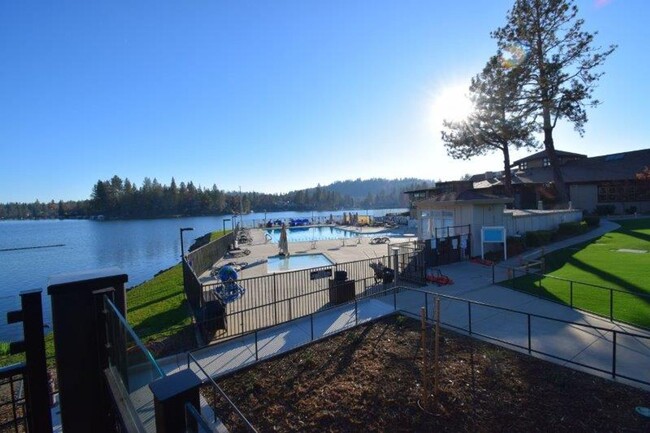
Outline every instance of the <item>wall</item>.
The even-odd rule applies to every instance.
[[[509,210],[504,214],[503,221],[505,228],[506,226],[508,236],[517,235],[522,235],[528,231],[547,230],[552,230],[556,229],[560,223],[582,221],[582,210],[565,210],[543,211]]]
[[[474,256],[480,255],[481,247],[481,228],[484,226],[504,226],[504,216],[503,212],[504,208],[504,204],[494,204],[490,205],[484,204],[473,205],[473,218],[471,230],[472,232],[472,250]],[[496,244],[501,248],[503,246]]]
[[[593,212],[597,205],[597,194],[598,190],[597,185],[592,184],[590,185],[580,185],[576,184],[574,185],[570,185],[570,199],[572,203],[572,207],[575,209],[582,209],[588,212]]]
[[[478,255],[481,250],[481,227],[486,226],[504,226],[508,236],[523,234],[528,231],[545,230],[551,230],[556,229],[560,223],[578,221],[582,221],[582,210],[551,210],[547,211],[529,210],[506,210],[502,204],[472,204],[456,205],[439,203],[434,206],[435,210],[454,211],[454,225],[471,225],[472,244],[471,242],[472,256]],[[497,243],[492,245],[501,248]],[[418,211],[428,211],[422,208]],[[486,247],[486,251],[490,249]]]

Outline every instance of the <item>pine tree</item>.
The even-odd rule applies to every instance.
[[[557,201],[565,204],[569,199],[554,145],[553,132],[559,119],[565,119],[572,123],[576,131],[582,136],[587,119],[586,108],[598,105],[599,101],[593,98],[593,92],[603,73],[596,71],[616,48],[613,44],[606,49],[593,46],[595,34],[583,30],[584,20],[578,17],[578,9],[572,0],[516,0],[507,17],[507,24],[492,33],[502,51],[513,53],[515,58],[521,57],[521,66],[525,75],[525,82],[521,96],[526,107],[540,124],[544,134],[544,146],[552,168],[555,186],[558,194]]]

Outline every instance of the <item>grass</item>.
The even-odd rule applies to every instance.
[[[615,231],[608,233],[593,241],[553,252],[546,255],[546,273],[550,276],[542,277],[529,275],[517,278],[509,283],[517,289],[569,304],[581,309],[610,317],[610,291],[602,288],[621,290],[613,292],[611,311],[614,319],[650,328],[650,287],[647,282],[650,271],[650,218],[620,221],[621,227]],[[646,253],[621,252],[622,249],[646,251]],[[638,294],[648,295],[645,299]]]
[[[130,290],[127,295],[127,318],[138,336],[145,341],[164,339],[178,332],[179,328],[186,327],[191,324],[191,317],[183,289],[182,266],[178,264],[169,269],[162,272],[150,280]]]

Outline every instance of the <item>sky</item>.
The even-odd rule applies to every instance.
[[[198,186],[234,190],[280,193],[348,179],[415,177],[442,181],[503,168],[500,153],[465,161],[448,158],[440,136],[442,118],[462,114],[462,99],[471,80],[497,50],[490,32],[503,25],[512,0],[432,0],[224,1],[207,0],[159,1],[35,1],[3,0],[0,4],[0,203],[88,199],[95,183],[116,175],[141,185],[145,176],[165,184],[192,181]],[[554,135],[556,148],[593,156],[646,148],[650,130],[647,105],[650,92],[650,62],[648,54],[650,3],[646,0],[576,0],[587,30],[598,31],[596,45],[618,44],[618,49],[607,61],[595,96],[604,104],[588,111],[589,121],[583,138],[569,124],[559,124]]]

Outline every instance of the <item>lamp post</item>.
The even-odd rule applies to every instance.
[[[181,259],[185,258],[184,257],[185,250],[184,249],[183,236],[183,232],[186,231],[193,231],[193,228],[191,227],[186,227],[184,228],[180,228],[180,233],[181,251]]]
[[[227,221],[231,221],[231,219],[223,219],[222,222],[223,227],[223,231],[225,234],[225,229],[226,231],[225,226]]]

